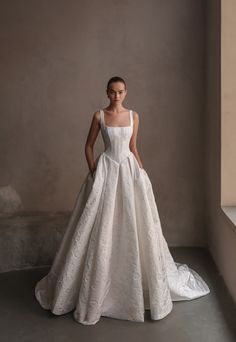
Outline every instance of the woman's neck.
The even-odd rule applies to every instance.
[[[117,104],[112,104],[110,105],[106,108],[106,110],[111,111],[115,113],[118,113],[123,111],[126,109],[120,104],[115,105]]]

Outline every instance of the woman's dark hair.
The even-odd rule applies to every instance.
[[[125,88],[126,91],[126,83],[123,78],[117,76],[113,76],[115,77],[110,78],[107,84],[107,91],[108,91],[110,84],[116,82],[120,82],[124,84]]]

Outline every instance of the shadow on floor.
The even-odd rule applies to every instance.
[[[100,321],[95,325],[85,326],[73,320],[73,312],[59,316],[54,315],[49,311],[41,308],[34,296],[34,288],[37,281],[47,274],[49,267],[10,272],[0,274],[0,300],[1,304],[0,311],[0,342],[17,342],[36,341],[62,342],[85,341],[90,340],[94,342],[99,341],[126,341],[147,342],[151,341],[166,342],[231,342],[236,341],[236,326],[235,322],[236,312],[236,307],[211,257],[206,249],[202,248],[169,248],[175,261],[185,263],[199,273],[209,285],[211,291],[209,295],[189,301],[174,302],[173,311],[162,320],[154,321],[150,319],[150,310],[145,310],[145,323],[133,322],[105,317],[101,317]]]

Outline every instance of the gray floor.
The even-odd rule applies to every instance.
[[[111,342],[122,341],[130,341],[187,342],[223,342],[236,341],[236,308],[207,250],[199,248],[169,248],[176,261],[187,264],[201,274],[208,284],[211,290],[209,295],[190,301],[174,302],[174,307],[171,313],[162,320],[154,321],[150,319],[150,312],[146,310],[144,323],[133,322],[105,317],[101,317],[100,321],[94,325],[86,326],[74,321],[72,312],[59,316],[55,316],[49,311],[42,309],[34,297],[34,287],[36,282],[48,272],[49,268],[42,268],[4,273],[0,274],[0,342],[12,342],[41,341],[60,342],[107,341]]]

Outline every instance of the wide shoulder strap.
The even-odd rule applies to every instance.
[[[134,111],[130,110],[130,121],[132,127],[133,125],[133,112]]]
[[[100,124],[103,128],[104,126],[104,113],[102,109],[100,109]]]

